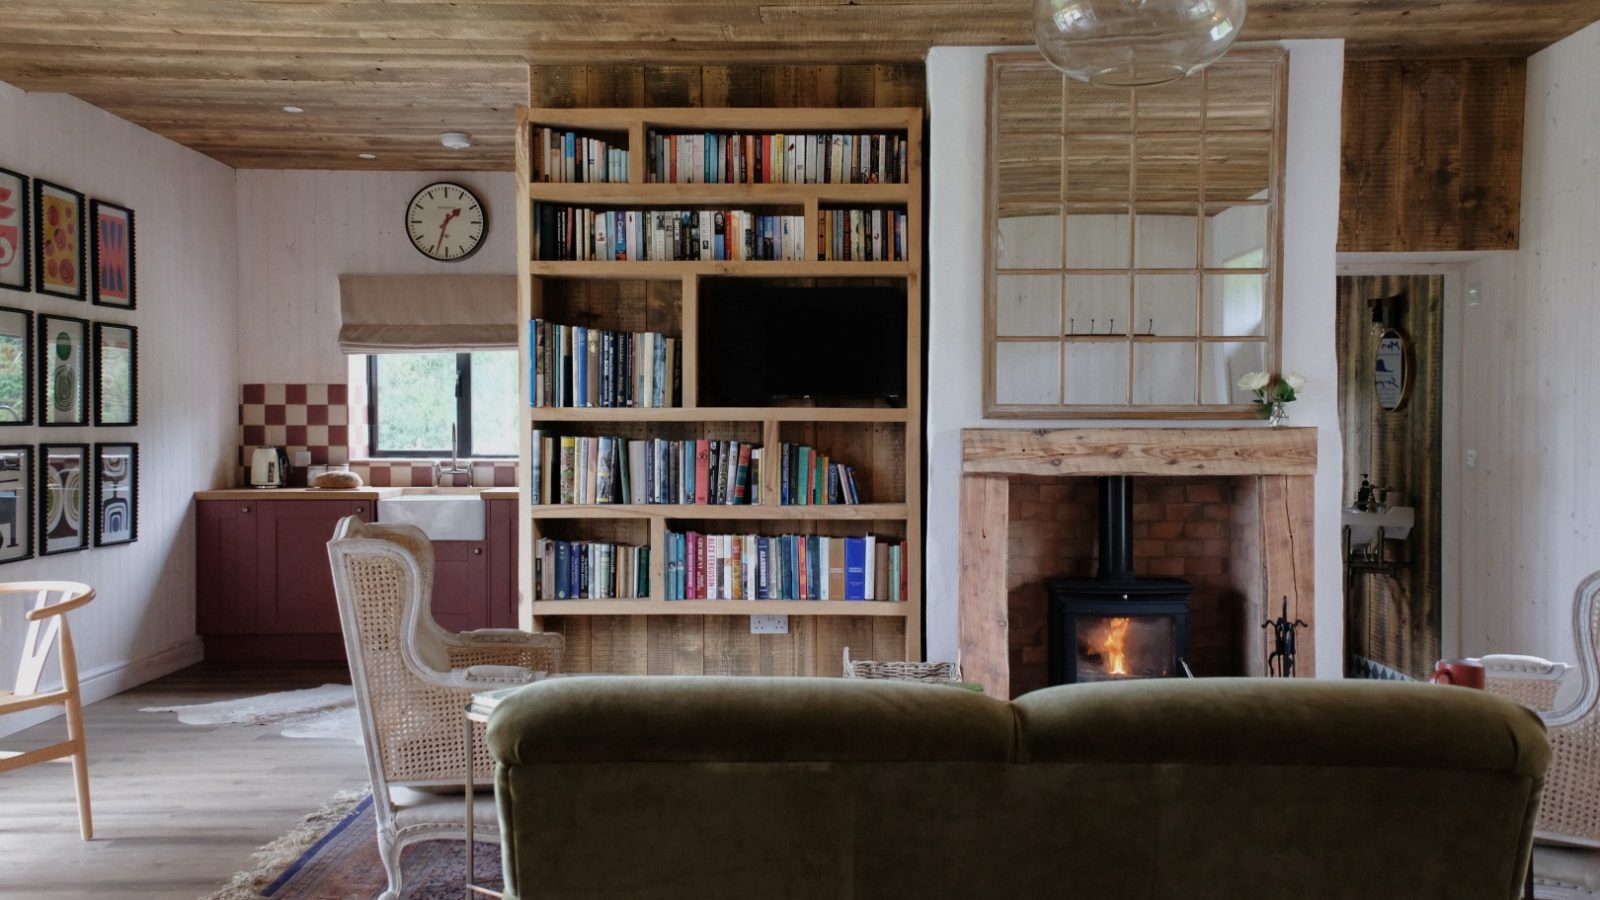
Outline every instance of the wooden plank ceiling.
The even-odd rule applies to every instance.
[[[617,0],[608,4],[516,0],[5,0],[0,28],[0,79],[25,90],[67,92],[236,167],[438,169],[510,169],[510,108],[526,100],[528,64],[787,62],[813,64],[914,61],[935,45],[1030,44],[1030,0],[777,0],[767,3],[708,0]],[[1600,18],[1600,0],[1430,0],[1256,0],[1250,7],[1244,39],[1344,37],[1352,56],[1379,58],[1525,56]],[[446,130],[467,131],[475,140],[471,151],[446,151],[437,139]],[[283,105],[301,106],[304,114],[283,113]]]

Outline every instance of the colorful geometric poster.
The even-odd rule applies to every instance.
[[[41,425],[88,425],[87,394],[88,322],[81,319],[40,314],[38,323],[40,338],[38,372],[41,388]]]
[[[96,546],[134,542],[137,535],[137,473],[138,463],[137,446],[132,444],[98,444],[95,449],[97,477],[96,485],[97,499],[96,505],[98,529],[95,536]]]
[[[92,245],[95,277],[93,302],[99,305],[134,308],[136,301],[134,230],[134,214],[131,210],[94,199],[91,203]]]
[[[39,179],[35,189],[35,205],[36,257],[34,262],[39,291],[82,301],[85,297],[83,254],[83,195]]]
[[[29,291],[31,275],[28,264],[28,190],[29,180],[26,176],[0,168],[0,288]]]
[[[0,564],[30,558],[33,554],[32,527],[32,478],[32,448],[25,446],[0,446]]]
[[[41,452],[44,462],[42,473],[43,508],[41,517],[42,555],[85,549],[88,545],[87,529],[88,445],[42,445]]]

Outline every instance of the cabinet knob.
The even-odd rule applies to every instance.
[[[360,505],[359,505],[354,508],[355,514],[365,514],[365,507]]]
[[[475,547],[472,551],[473,555],[482,555],[483,551],[482,547]]]
[[[241,508],[241,513],[248,513],[252,510],[248,505]]]

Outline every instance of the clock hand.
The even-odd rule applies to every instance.
[[[434,252],[438,254],[445,238],[445,233],[449,223],[462,212],[461,208],[454,208],[444,219],[441,224],[439,238],[435,245]]]

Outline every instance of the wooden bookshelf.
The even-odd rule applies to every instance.
[[[629,331],[662,331],[678,336],[681,376],[680,406],[669,408],[531,408],[527,374],[531,357],[526,325],[520,328],[522,415],[519,484],[524,537],[519,548],[520,618],[524,628],[559,627],[586,616],[612,623],[619,617],[743,617],[755,614],[799,615],[816,624],[806,639],[827,647],[860,639],[863,617],[879,624],[866,628],[873,651],[861,646],[858,656],[886,654],[882,628],[903,625],[902,658],[922,659],[922,176],[922,110],[906,108],[790,109],[519,109],[517,148],[520,310],[522,322],[576,312],[583,325]],[[701,290],[707,279],[783,279],[786,283],[859,279],[864,284],[903,286],[907,309],[905,406],[700,407],[698,327]],[[756,433],[775,464],[779,440],[823,434],[833,458],[854,465],[873,486],[860,505],[805,505],[533,504],[532,499],[532,433],[651,435],[652,428],[719,439],[719,425]],[[906,540],[906,601],[666,600],[664,573],[667,531],[686,527],[723,533],[881,534]],[[538,259],[534,205],[545,203],[601,209],[738,208],[783,210],[804,217],[803,259],[779,261],[550,261]],[[661,183],[648,181],[646,136],[657,129],[672,132],[864,133],[901,135],[907,139],[906,182],[885,184],[799,184]],[[543,536],[599,540],[647,539],[651,548],[651,597],[638,599],[535,599],[534,555]],[[823,261],[818,258],[818,211],[833,208],[892,208],[906,212],[905,261]],[[535,180],[534,135],[540,126],[604,135],[629,149],[626,182],[554,183]],[[769,463],[762,472],[762,496],[777,498],[777,465]],[[817,364],[826,365],[827,351],[821,347]]]

